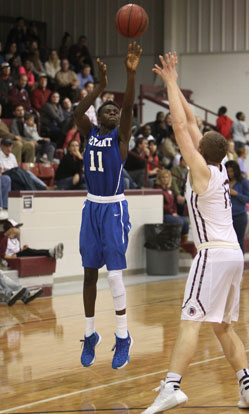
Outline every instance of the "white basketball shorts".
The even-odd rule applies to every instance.
[[[189,320],[207,322],[215,322],[220,323],[223,321],[227,323],[238,320],[239,313],[240,285],[242,278],[244,263],[242,251],[240,249],[216,248],[199,250],[193,261],[186,284],[181,317],[182,320]]]

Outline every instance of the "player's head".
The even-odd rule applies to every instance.
[[[214,163],[219,164],[226,155],[228,148],[228,144],[225,138],[220,134],[214,131],[208,131],[210,132],[206,132],[200,141],[199,146],[199,150],[202,155],[208,164],[209,163]]]
[[[120,109],[119,105],[112,101],[105,101],[99,108],[97,112],[98,120],[99,120],[99,124],[104,126],[110,129],[112,129],[119,125],[120,119]]]

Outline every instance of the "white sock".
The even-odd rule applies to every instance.
[[[182,377],[182,376],[176,373],[170,372],[169,371],[166,377],[166,384],[172,384],[172,389],[173,387],[174,391],[178,390],[180,388],[180,384]]]
[[[85,336],[88,337],[92,335],[95,331],[95,318],[94,316],[92,317],[85,317]]]
[[[249,369],[243,369],[236,372],[236,373],[239,383],[246,377],[249,377]]]
[[[127,338],[128,334],[127,329],[127,316],[126,314],[122,315],[117,315],[116,313],[116,320],[117,326],[116,335],[120,338]]]

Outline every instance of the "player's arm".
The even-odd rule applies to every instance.
[[[76,108],[74,112],[74,116],[76,124],[80,132],[83,136],[88,137],[89,134],[92,127],[92,125],[88,117],[85,113],[89,108],[90,106],[94,104],[96,98],[103,92],[106,87],[108,83],[106,72],[107,71],[107,67],[98,57],[97,61],[98,65],[99,78],[99,82],[92,92],[85,97],[79,104]]]
[[[177,84],[175,66],[175,62],[171,54],[167,54],[164,59],[161,55],[159,57],[162,67],[155,65],[153,71],[159,75],[163,80],[168,91],[168,96],[172,120],[172,124],[176,139],[183,157],[190,168],[193,189],[198,193],[204,192],[207,188],[210,176],[210,171],[204,159],[195,146],[189,131],[187,118],[179,93],[179,89]]]
[[[127,156],[129,142],[131,135],[133,108],[135,96],[135,84],[136,72],[139,62],[142,51],[140,45],[136,45],[136,42],[134,42],[128,46],[128,52],[125,60],[125,64],[127,72],[127,83],[123,102],[119,129],[118,132],[120,140],[120,151],[122,160],[125,160]]]

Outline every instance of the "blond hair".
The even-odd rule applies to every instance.
[[[158,172],[156,180],[156,185],[162,186],[162,180],[163,176],[168,175],[169,179],[168,188],[172,187],[171,186],[172,180],[172,175],[170,170],[166,169],[162,168],[164,169],[160,169]]]

